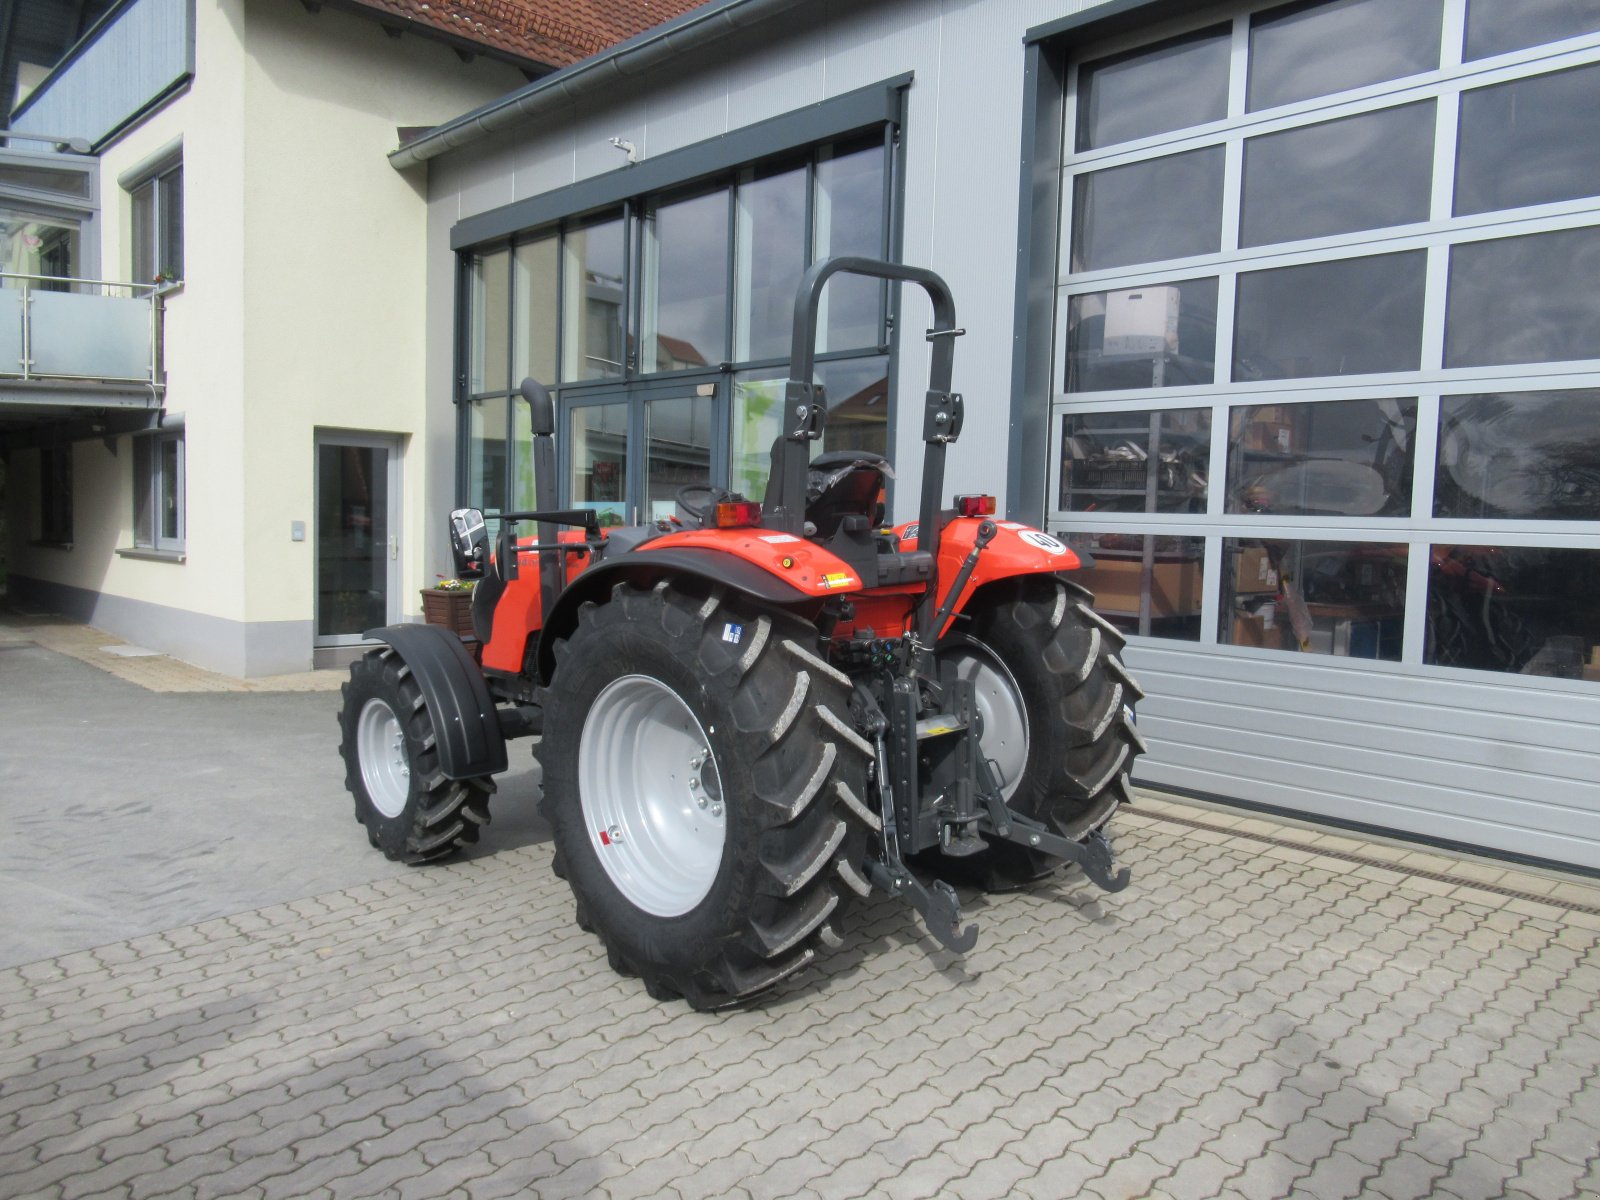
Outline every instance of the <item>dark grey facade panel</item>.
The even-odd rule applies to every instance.
[[[1038,43],[1070,34],[1078,38],[1098,40],[1128,31],[1147,28],[1161,20],[1193,13],[1197,6],[1190,0],[1106,0],[1081,11],[1029,29],[1024,36],[1025,43]]]
[[[618,203],[627,198],[660,190],[791,149],[900,119],[900,90],[910,85],[913,75],[907,73],[629,166],[463,219],[452,228],[451,249],[462,249]]]
[[[1140,727],[1153,749],[1137,770],[1142,783],[1219,796],[1501,853],[1600,869],[1600,752],[1592,733],[1600,722],[1600,698],[1579,685],[1497,683],[1472,674],[1453,679],[1433,670],[1416,674],[1352,665],[1135,644],[1126,657],[1151,697],[1139,708]]]

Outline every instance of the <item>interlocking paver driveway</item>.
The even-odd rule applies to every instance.
[[[573,926],[571,900],[538,844],[0,972],[0,1194],[19,1197],[596,1196],[1316,1197],[1562,1197],[1600,1194],[1600,957],[1595,914],[1275,845],[1250,833],[1200,828],[1163,805],[1119,818],[1119,849],[1136,872],[1129,891],[1106,897],[1071,877],[1029,894],[973,899],[984,935],[964,962],[932,950],[900,905],[865,905],[844,948],[758,1009],[709,1016],[658,1003],[608,969],[596,941]]]

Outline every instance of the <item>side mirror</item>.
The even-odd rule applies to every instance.
[[[450,536],[456,576],[462,579],[476,579],[483,576],[488,552],[488,536],[482,511],[475,509],[458,509],[450,513]]]
[[[553,400],[545,386],[530,377],[524,379],[520,387],[520,393],[530,406],[531,411],[532,431],[535,436],[552,436],[555,430],[555,408]]]

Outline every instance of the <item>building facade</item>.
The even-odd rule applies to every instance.
[[[952,283],[965,334],[955,364],[969,419],[949,465],[951,492],[998,491],[1005,512],[1067,538],[1094,559],[1084,579],[1131,638],[1128,659],[1145,685],[1143,782],[1501,853],[1600,868],[1600,286],[1600,161],[1587,125],[1600,102],[1600,8],[1558,0],[1326,0],[1285,4],[983,0],[972,3],[716,0],[678,20],[445,124],[392,156],[402,172],[428,169],[426,416],[441,454],[454,453],[455,500],[494,510],[528,503],[527,432],[513,389],[529,373],[557,387],[562,499],[620,523],[649,519],[685,483],[710,482],[760,494],[793,287],[807,263],[838,252],[880,255],[934,268]],[[885,449],[898,465],[893,508],[909,519],[918,494],[919,412],[927,359],[920,297],[855,282],[828,297],[819,374],[831,397],[830,445]]]

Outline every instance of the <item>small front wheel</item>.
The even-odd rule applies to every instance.
[[[440,859],[477,840],[479,829],[489,821],[488,801],[496,786],[490,777],[455,780],[446,778],[440,769],[433,719],[408,666],[394,649],[387,647],[371,651],[351,666],[351,678],[342,686],[343,705],[339,718],[347,788],[354,797],[356,819],[366,828],[370,843],[391,859],[414,864]]]

